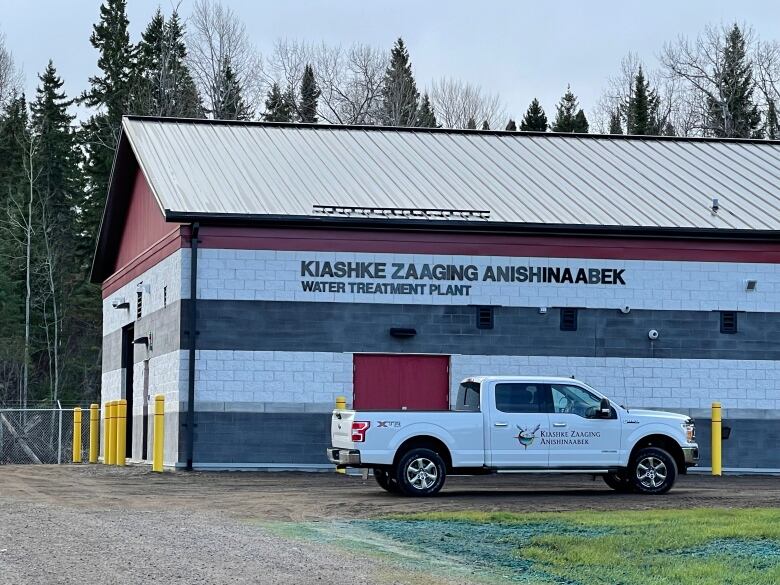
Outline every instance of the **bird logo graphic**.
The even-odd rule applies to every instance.
[[[533,430],[529,430],[529,428],[523,428],[516,424],[518,430],[518,434],[516,437],[520,444],[526,449],[533,444],[536,438],[536,434],[539,430],[541,425],[539,423]]]

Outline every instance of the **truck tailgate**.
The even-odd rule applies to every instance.
[[[354,444],[351,438],[351,429],[355,414],[354,410],[334,410],[332,415],[331,428],[332,446],[343,449],[354,449]]]

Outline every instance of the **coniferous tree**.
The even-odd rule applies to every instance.
[[[471,116],[467,122],[466,129],[476,129],[476,122],[474,118],[472,117]]]
[[[543,132],[547,130],[548,122],[546,115],[538,100],[534,98],[528,108],[520,124],[520,130],[525,131],[538,131]]]
[[[780,123],[777,112],[775,102],[770,99],[767,110],[766,127],[765,134],[768,139],[777,140],[780,136]]]
[[[676,136],[676,131],[673,125],[670,121],[667,120],[664,126],[662,133],[662,135],[667,136]]]
[[[505,128],[506,131],[516,131],[517,127],[515,121],[511,118],[510,118]]]
[[[572,92],[569,85],[566,92],[556,107],[556,117],[552,125],[553,132],[575,132],[575,119],[578,109],[578,104],[576,96]]]
[[[218,89],[217,94],[216,114],[222,119],[229,120],[249,120],[252,116],[251,108],[245,103],[239,81],[234,73],[231,65],[229,59],[225,57],[222,64],[222,69],[220,77],[221,85]]]
[[[427,93],[425,93],[420,104],[417,116],[416,126],[420,127],[437,128],[438,124],[436,119],[434,110]]]
[[[265,121],[274,122],[291,122],[293,113],[293,105],[290,100],[290,92],[283,93],[279,87],[278,83],[274,83],[268,93],[265,102],[265,112],[262,117]]]
[[[298,111],[299,121],[305,123],[315,123],[318,121],[317,114],[317,105],[318,99],[321,93],[317,85],[312,66],[308,63],[305,67],[301,85],[301,97]]]
[[[621,116],[619,110],[615,109],[610,113],[609,128],[608,133],[615,135],[623,135],[623,129],[621,123]]]
[[[659,135],[662,131],[662,125],[659,119],[659,110],[660,102],[657,92],[651,88],[649,81],[645,78],[642,66],[640,65],[634,78],[633,89],[625,107],[626,133],[636,135]]]
[[[579,133],[588,133],[589,129],[589,124],[583,109],[579,109],[576,115],[575,115],[572,132]]]
[[[489,124],[487,120],[484,120],[481,129],[484,130],[488,130],[490,129]]]
[[[391,51],[390,62],[385,73],[382,89],[382,124],[390,126],[413,126],[417,119],[417,113],[419,106],[419,93],[413,75],[409,55],[403,40],[399,38]]]
[[[726,36],[723,52],[723,65],[718,84],[718,96],[711,95],[707,100],[708,114],[708,129],[711,134],[718,137],[761,137],[760,124],[761,120],[757,105],[753,99],[755,84],[752,71],[753,65],[747,55],[744,35],[736,23]]]

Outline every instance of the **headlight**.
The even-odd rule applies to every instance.
[[[687,422],[681,424],[686,436],[687,442],[690,443],[694,442],[695,438],[695,424],[692,422]]]

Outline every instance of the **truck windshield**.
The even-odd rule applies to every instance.
[[[480,384],[476,382],[462,382],[459,387],[456,402],[454,406],[454,411],[465,411],[476,412],[480,411]]]

